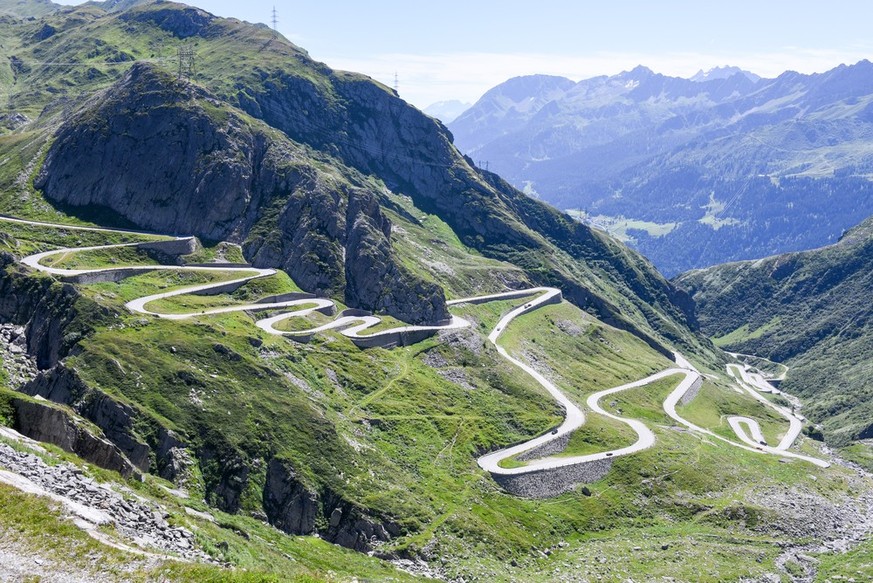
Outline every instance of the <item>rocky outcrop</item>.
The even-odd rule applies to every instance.
[[[121,19],[126,21],[135,22],[150,23],[171,34],[181,39],[186,39],[193,36],[206,34],[209,25],[215,20],[214,16],[203,10],[189,6],[171,5],[165,8],[158,6],[152,6],[145,9],[121,13]]]
[[[227,240],[242,243],[245,256],[256,266],[283,268],[304,290],[321,295],[342,296],[351,306],[384,312],[415,324],[438,322],[448,317],[442,289],[412,276],[392,254],[389,223],[368,183],[356,172],[324,159],[238,112],[201,89],[189,85],[147,65],[138,64],[113,87],[93,99],[61,127],[35,183],[52,199],[74,207],[97,206],[108,208],[140,227],[165,233],[192,234],[208,240]],[[331,174],[317,168],[327,162],[335,166]]]
[[[0,366],[5,370],[8,386],[12,388],[18,387],[34,378],[39,373],[34,359],[27,354],[27,340],[24,326],[12,324],[0,324]]]
[[[49,278],[36,278],[28,277],[11,267],[16,259],[7,253],[0,253],[0,321],[25,326],[26,352],[35,359],[38,367],[43,370],[55,366],[87,331],[89,327],[109,316],[109,311],[83,299],[72,285],[60,284]],[[79,317],[83,310],[89,313],[88,323]]]
[[[77,455],[83,459],[97,466],[118,472],[126,478],[139,474],[137,470],[116,445],[93,432],[76,420],[74,415],[58,407],[25,398],[12,398],[12,403],[15,413],[15,421],[14,428],[22,434],[34,440],[51,443]]]
[[[367,193],[357,192],[350,197],[346,223],[348,255],[345,264],[347,286],[345,294],[346,303],[368,310],[389,313],[406,322],[444,323],[451,318],[447,308],[442,288],[414,277],[392,259],[389,240],[392,225],[381,211],[375,198]]]
[[[284,531],[293,534],[311,534],[316,532],[316,520],[320,513],[319,497],[317,493],[306,488],[300,480],[291,463],[274,458],[269,462],[263,496],[263,507],[271,524]]]
[[[69,406],[79,415],[99,428],[107,439],[126,457],[130,464],[139,471],[155,473],[176,483],[184,483],[191,475],[193,460],[187,447],[181,438],[132,406],[124,404],[106,394],[87,385],[75,372],[61,364],[49,370],[40,372],[33,380],[22,387],[21,392],[33,396],[38,396],[55,403]],[[145,438],[139,434],[144,429],[148,434]]]
[[[265,155],[265,144],[237,117],[227,117],[223,125],[210,116],[209,105],[189,98],[186,87],[146,66],[134,66],[125,78],[106,93],[101,95],[61,127],[36,183],[51,198],[74,206],[99,205],[107,207],[141,227],[168,233],[193,234],[211,240],[230,238],[241,229],[251,205],[252,181],[258,159]]]
[[[132,407],[122,404],[106,395],[87,386],[75,372],[62,364],[50,370],[40,373],[36,378],[21,389],[25,393],[32,396],[39,396],[53,402],[71,406],[76,412],[96,425],[125,455],[135,467],[144,472],[149,472],[151,448],[137,436],[133,426],[136,413]]]
[[[206,444],[197,450],[197,455],[207,491],[207,503],[225,512],[234,513],[240,510],[242,495],[248,484],[253,463],[233,448],[225,448],[226,444],[221,443],[214,439],[209,439]]]
[[[318,534],[324,539],[339,545],[362,552],[368,552],[381,542],[385,542],[401,533],[399,526],[391,521],[381,521],[370,516],[364,511],[329,490],[322,493],[306,486],[290,461],[274,458],[269,462],[263,493],[263,505],[269,522],[278,528],[291,534]]]

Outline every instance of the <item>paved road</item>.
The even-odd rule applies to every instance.
[[[628,425],[637,435],[636,441],[627,447],[587,455],[566,457],[546,457],[516,468],[503,468],[498,465],[503,460],[569,435],[585,423],[584,412],[546,377],[525,363],[511,356],[497,341],[515,318],[548,304],[561,302],[561,290],[548,287],[536,288],[458,299],[446,303],[451,306],[530,297],[529,301],[515,308],[501,318],[488,337],[500,355],[539,383],[565,410],[565,419],[557,429],[521,444],[484,455],[478,459],[479,466],[494,474],[522,474],[632,454],[655,445],[655,435],[643,422],[611,414],[599,405],[603,397],[646,385],[669,376],[680,375],[684,377],[664,402],[664,409],[669,416],[689,429],[748,450],[798,458],[823,466],[829,465],[821,460],[785,451],[799,434],[800,422],[792,413],[769,402],[754,389],[778,391],[745,367],[729,364],[729,371],[749,394],[775,409],[789,420],[790,429],[775,449],[755,442],[764,441],[757,422],[748,418],[730,417],[729,423],[744,444],[733,442],[684,420],[676,411],[676,405],[702,375],[679,353],[673,354],[678,367],[664,370],[640,380],[594,393],[585,402],[592,411]],[[388,337],[402,333],[425,332],[457,329],[469,326],[469,322],[454,315],[447,324],[434,326],[402,326],[370,334],[362,334],[382,321],[373,315],[342,316],[325,325],[302,331],[281,331],[274,326],[283,320],[333,308],[332,300],[321,298],[294,299],[280,302],[227,306],[180,314],[158,313],[147,308],[149,303],[162,299],[209,290],[274,275],[277,270],[246,267],[218,267],[155,265],[126,268],[107,268],[70,270],[42,265],[41,260],[57,254],[135,246],[139,243],[61,249],[35,254],[21,260],[33,269],[63,277],[122,271],[133,273],[158,270],[239,273],[238,279],[185,287],[136,299],[125,305],[131,311],[172,320],[181,320],[197,316],[243,311],[299,308],[256,322],[259,328],[271,334],[304,337],[328,330],[335,330],[352,339]],[[40,226],[101,232],[122,232],[136,235],[155,236],[151,233],[34,222],[0,216],[0,220]]]
[[[676,406],[683,397],[685,392],[679,387],[668,396],[663,405],[664,409],[671,418],[692,431],[703,434],[738,448],[757,453],[764,453],[803,460],[821,467],[830,467],[828,462],[813,457],[786,451],[797,435],[792,427],[780,443],[780,447],[770,447],[756,442],[747,434],[742,425],[747,425],[754,436],[756,431],[760,435],[760,428],[757,422],[751,419],[743,417],[733,417],[733,423],[729,420],[729,424],[743,443],[738,443],[723,437],[707,429],[702,428],[686,420],[677,413]],[[759,394],[752,391],[753,395],[772,408],[779,410],[778,406],[771,403]]]
[[[728,372],[746,392],[765,405],[778,413],[789,421],[789,428],[775,449],[780,450],[787,450],[796,440],[802,430],[802,420],[792,411],[782,406],[774,404],[758,391],[779,395],[783,393],[768,383],[760,374],[752,373],[746,365],[727,364]]]
[[[124,305],[130,311],[171,320],[182,320],[200,316],[245,311],[260,311],[290,308],[301,308],[256,322],[256,326],[269,333],[288,336],[309,336],[315,333],[335,329],[352,339],[389,337],[400,333],[437,331],[463,328],[470,324],[463,319],[454,316],[448,324],[433,326],[402,326],[384,330],[371,334],[361,334],[367,329],[379,324],[382,320],[375,316],[343,317],[323,326],[309,330],[295,331],[284,331],[274,328],[275,323],[293,317],[301,317],[336,305],[331,300],[322,298],[307,298],[268,303],[252,303],[213,308],[185,313],[166,313],[149,310],[146,306],[155,301],[188,294],[206,292],[210,290],[235,284],[243,284],[252,280],[272,276],[278,272],[274,269],[260,269],[251,267],[154,265],[84,269],[66,269],[43,265],[42,261],[49,257],[72,252],[82,252],[130,247],[136,247],[142,243],[131,243],[71,248],[62,248],[30,255],[22,259],[22,263],[36,270],[61,277],[71,277],[95,274],[106,274],[122,271],[132,274],[159,270],[185,272],[239,273],[241,277],[231,280],[188,286],[135,299]],[[0,217],[0,221],[57,228],[108,233],[121,233],[154,237],[154,233],[65,225],[28,221],[7,217]],[[177,240],[188,240],[192,237],[170,237]],[[509,292],[506,297],[514,297],[514,292]]]

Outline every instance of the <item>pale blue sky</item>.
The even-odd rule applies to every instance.
[[[513,76],[535,73],[563,75],[576,80],[602,74],[614,74],[641,64],[665,74],[689,76],[699,70],[732,63],[769,78],[788,69],[811,73],[873,57],[873,0],[744,0],[722,1],[688,0],[608,1],[530,0],[414,2],[410,0],[323,0],[319,2],[275,2],[271,0],[191,0],[192,4],[218,15],[269,23],[274,4],[278,12],[280,32],[332,67],[360,71],[391,85],[396,70],[402,97],[422,108],[437,100],[456,99],[474,101],[489,88]],[[65,4],[79,4],[79,0],[60,0]]]

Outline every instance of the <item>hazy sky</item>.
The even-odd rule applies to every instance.
[[[421,108],[440,100],[474,101],[487,89],[513,76],[535,73],[562,75],[576,80],[603,74],[614,74],[643,64],[664,75],[691,76],[698,70],[728,64],[737,65],[768,78],[789,69],[807,73],[824,71],[838,65],[873,57],[873,1],[869,0],[633,0],[592,1],[576,0],[448,0],[424,2],[392,0],[323,0],[317,2],[258,0],[195,0],[188,2],[220,16],[231,16],[254,22],[269,23],[273,5],[278,10],[279,32],[331,67],[363,72],[391,86],[397,72],[401,96]],[[60,0],[65,4],[79,4],[79,0]]]

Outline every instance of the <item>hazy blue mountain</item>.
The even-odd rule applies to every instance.
[[[472,104],[456,100],[449,100],[434,103],[425,108],[423,112],[438,119],[444,123],[450,123],[468,109]]]
[[[722,67],[716,67],[705,71],[702,69],[689,79],[693,81],[701,82],[719,79],[727,79],[738,73],[743,74],[752,81],[755,82],[762,78],[755,74],[735,66],[724,66]]]
[[[815,247],[835,241],[841,233],[873,212],[873,185],[867,180],[873,166],[873,63],[863,61],[811,76],[788,71],[775,79],[753,80],[741,70],[728,77],[694,81],[660,75],[642,67],[610,77],[596,77],[573,84],[552,82],[551,91],[542,91],[544,77],[518,78],[495,88],[449,126],[460,149],[475,159],[483,161],[510,181],[562,209],[580,209],[582,217],[631,242],[668,275],[705,265]],[[508,101],[504,96],[511,95],[513,107],[495,107]]]

